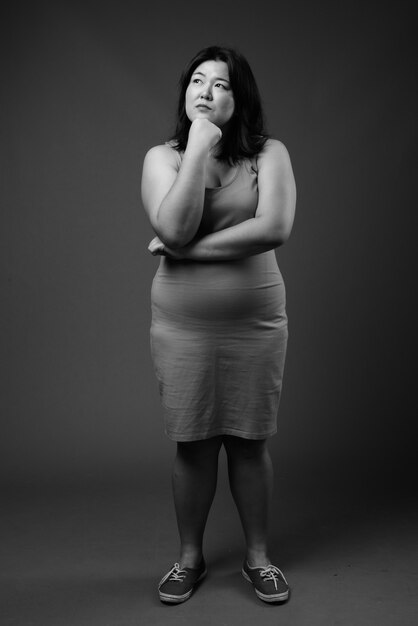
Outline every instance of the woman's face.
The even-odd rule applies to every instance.
[[[221,128],[230,120],[234,112],[235,106],[234,99],[229,80],[228,66],[225,62],[217,60],[208,60],[196,67],[191,77],[190,82],[187,88],[185,98],[185,108],[187,116],[191,122],[198,118],[205,118]]]

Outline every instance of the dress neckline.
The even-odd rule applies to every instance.
[[[242,164],[240,162],[235,168],[234,174],[233,175],[231,179],[227,182],[225,184],[214,187],[207,187],[206,185],[205,190],[208,191],[215,191],[223,189],[229,186],[236,180],[237,176]]]
[[[247,159],[243,159],[238,162],[236,166],[235,171],[232,177],[226,184],[214,187],[205,187],[205,191],[211,192],[215,192],[226,188],[233,184],[237,178],[240,171],[245,164],[246,160]],[[184,151],[180,152],[176,150],[171,142],[165,142],[165,145],[169,146],[172,150],[176,153],[179,165],[180,165],[183,157]],[[256,170],[250,160],[251,168],[255,173]]]

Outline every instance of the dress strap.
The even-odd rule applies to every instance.
[[[255,155],[249,159],[249,163],[252,170],[257,174],[258,174],[258,166],[257,159],[258,155]]]
[[[256,155],[247,160],[247,162],[250,168],[251,169],[257,174],[258,174],[258,170],[257,157],[259,155]]]

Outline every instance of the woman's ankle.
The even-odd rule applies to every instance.
[[[271,562],[267,554],[267,550],[264,548],[257,548],[255,549],[251,548],[247,548],[246,557],[247,562],[250,567],[265,567],[272,563]]]
[[[186,548],[182,548],[180,552],[179,563],[181,568],[187,568],[196,569],[201,563],[203,556],[201,548],[188,547]]]

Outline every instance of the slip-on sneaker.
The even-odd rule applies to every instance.
[[[171,569],[160,581],[158,588],[160,600],[163,602],[175,604],[183,602],[189,599],[193,592],[195,585],[205,577],[207,573],[206,565],[203,558],[198,568],[180,568],[179,564],[175,563]]]
[[[253,584],[257,596],[262,600],[266,602],[281,602],[289,599],[289,586],[281,570],[273,565],[269,565],[265,567],[250,567],[245,560],[242,568],[242,574],[245,579]]]

